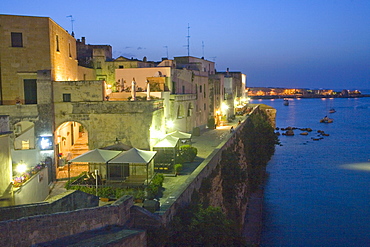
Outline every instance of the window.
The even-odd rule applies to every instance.
[[[206,88],[204,84],[204,98],[206,98]]]
[[[202,86],[201,84],[199,89],[200,93],[202,93]]]
[[[183,84],[182,89],[182,94],[185,94],[185,86]]]
[[[59,48],[59,37],[60,36],[56,35],[56,51],[59,52],[60,51]]]
[[[101,63],[102,62],[98,61],[96,67],[97,69],[101,69]]]
[[[119,65],[119,69],[123,69],[125,67],[123,65]]]
[[[11,34],[11,46],[14,47],[23,47],[23,43],[22,34],[23,33],[13,32]]]
[[[204,103],[204,110],[206,110],[206,103]]]
[[[63,94],[63,102],[71,102],[71,94]]]
[[[24,79],[24,88],[25,104],[37,104],[37,84],[36,79]]]
[[[69,57],[72,57],[71,50],[71,44],[69,42],[69,48],[68,46],[69,52]]]

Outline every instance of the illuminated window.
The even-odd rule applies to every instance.
[[[23,42],[22,33],[14,32],[12,32],[11,35],[11,43],[12,47],[23,47]]]
[[[30,149],[30,144],[29,140],[24,141],[23,139],[22,141],[22,150],[26,149]]]

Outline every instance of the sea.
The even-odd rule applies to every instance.
[[[263,215],[263,226],[260,246],[370,246],[370,97],[357,98],[290,99],[288,107],[283,104],[283,99],[267,100],[252,100],[251,103],[262,103],[277,108],[276,127],[281,128],[293,127],[313,129],[306,135],[300,135],[302,131],[296,128],[294,136],[279,135],[280,145],[276,146],[276,151],[267,166],[267,177],[264,186]],[[320,119],[326,116],[333,119],[333,123],[320,123]],[[335,109],[336,113],[328,113],[331,108]],[[279,130],[280,134],[286,132]],[[325,133],[325,136],[317,132]]]

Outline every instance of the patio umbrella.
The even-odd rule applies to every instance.
[[[142,150],[135,148],[129,149],[131,150],[121,152],[121,153],[111,160],[107,162],[109,163],[107,164],[120,163],[139,163],[146,164],[150,162],[156,154],[158,152],[154,151],[148,151]]]
[[[172,132],[167,134],[166,136],[170,136],[175,137],[181,139],[191,139],[192,134],[190,134],[176,130],[177,131]]]
[[[97,163],[105,163],[118,155],[122,151],[106,150],[99,149],[95,149],[90,151],[89,151],[75,158],[68,161],[68,179],[70,182],[70,163],[74,162],[78,162]]]
[[[153,148],[175,148],[177,146],[179,139],[179,138],[171,136],[166,136],[163,140],[159,141]]]
[[[109,150],[98,149],[94,149],[94,150],[89,151],[75,158],[70,160],[69,162],[79,162],[98,163],[105,163],[110,160],[117,156],[117,155],[121,153],[121,151]]]
[[[147,173],[146,175],[147,179],[147,185],[149,184],[149,180],[148,173],[149,175],[148,167],[148,163],[153,159],[157,152],[155,151],[148,151],[142,150],[135,148],[133,148],[127,151],[124,151],[121,153],[116,157],[109,161],[108,160],[108,164],[121,163],[128,163],[145,164]]]
[[[124,151],[126,151],[132,148],[131,146],[125,144],[120,142],[116,142],[116,143],[110,146],[104,147],[100,149],[109,150]]]

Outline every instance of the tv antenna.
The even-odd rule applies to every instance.
[[[187,44],[188,56],[190,56],[190,27],[188,22],[188,31],[187,40]]]
[[[204,41],[202,41],[202,56],[204,60]]]
[[[164,46],[162,47],[166,48],[166,58],[169,59],[168,54],[168,46]]]
[[[73,22],[76,20],[74,20],[72,15],[70,15],[65,17],[70,18],[71,23],[72,31],[71,35],[74,37],[74,29]]]

